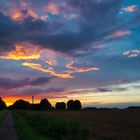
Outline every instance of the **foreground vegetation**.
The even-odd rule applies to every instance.
[[[19,112],[14,114],[15,121],[18,128],[17,128],[21,137],[25,137],[21,139],[23,140],[27,140],[31,138],[26,139],[26,136],[29,135],[28,138],[31,134],[32,136],[35,132],[43,136],[50,137],[50,139],[55,140],[89,140],[91,136],[90,129],[88,126],[88,125],[69,119],[63,119],[59,117],[53,116],[51,114],[40,112],[33,112],[21,111]],[[23,117],[20,116],[24,116],[24,120]],[[24,126],[25,128],[25,129],[23,128]],[[26,131],[28,132],[23,132]],[[27,123],[28,121],[28,125]],[[40,140],[39,138],[38,140]],[[32,128],[34,129],[31,129]]]
[[[17,130],[20,140],[77,140],[138,140],[140,137],[140,107],[130,107],[126,109],[122,110],[118,109],[108,109],[100,108],[102,109],[92,108],[86,108],[83,110],[81,110],[82,107],[80,101],[76,100],[75,101],[71,100],[66,103],[60,102],[57,103],[54,109],[47,99],[42,99],[39,104],[31,104],[23,100],[18,100],[11,106],[7,109],[13,110],[13,114]],[[6,106],[0,97],[0,110],[6,109]],[[5,112],[1,111],[0,114],[0,123],[4,118]],[[18,109],[21,111],[14,111]]]
[[[0,124],[2,122],[5,116],[6,112],[7,111],[0,111]]]
[[[92,137],[96,140],[138,140],[140,137],[140,110],[138,109],[134,110],[136,109],[129,110],[125,109],[126,110],[107,110],[105,111],[101,110],[83,111],[61,111],[55,112],[57,111],[51,112],[46,113],[54,116],[58,116],[62,118],[68,118],[79,121],[79,122],[84,123],[90,125],[91,128],[90,129],[92,132]]]
[[[39,134],[42,136],[48,137],[53,140],[85,140],[138,140],[140,136],[140,110],[113,110],[101,111],[98,110],[94,111],[42,111],[38,112],[32,111],[18,111],[18,113],[16,117],[16,121],[18,121],[18,116],[21,120],[21,116],[23,116],[22,119],[24,118],[23,124],[17,128],[23,130],[24,125],[28,125],[29,129],[27,128],[25,131],[27,130],[29,134],[26,134],[26,136],[28,135]],[[21,140],[27,140],[32,138],[27,139],[24,135],[25,135],[25,133],[24,133],[22,137],[25,137],[25,138]],[[39,137],[38,140],[40,140]]]
[[[21,140],[51,140],[51,139],[42,135],[37,132],[27,123],[26,119],[17,113],[15,112],[14,111],[13,115],[17,131],[18,135],[20,139]]]

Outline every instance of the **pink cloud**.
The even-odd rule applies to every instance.
[[[122,9],[122,12],[132,12],[136,11],[138,7],[136,5],[133,5],[126,7]]]
[[[44,7],[44,11],[49,12],[53,14],[58,14],[59,12],[59,8],[57,4],[52,2],[51,2],[46,6]]]
[[[130,35],[131,33],[131,31],[127,31],[129,30],[125,31],[118,31],[112,34],[113,37],[121,37],[125,35]]]

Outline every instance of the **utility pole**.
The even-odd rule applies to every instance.
[[[32,96],[32,104],[34,104],[34,96]]]

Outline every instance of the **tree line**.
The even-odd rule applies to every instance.
[[[63,102],[58,102],[54,105],[56,106],[54,108],[51,104],[48,100],[49,99],[43,99],[39,102],[41,103],[36,104],[32,104],[27,101],[21,99],[14,102],[11,106],[7,107],[5,103],[2,99],[1,97],[0,99],[0,110],[6,109],[7,108],[11,110],[21,109],[22,110],[43,110],[41,111],[46,110],[67,110],[65,109],[70,110],[81,110],[82,108],[81,102],[78,100],[69,100],[67,103]]]

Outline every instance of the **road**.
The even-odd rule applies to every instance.
[[[13,119],[11,112],[12,111],[8,111],[4,120],[0,126],[0,140],[18,140],[18,138],[15,127]]]

